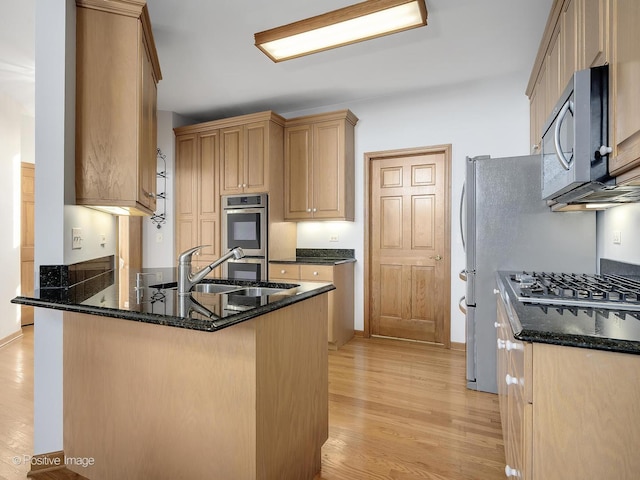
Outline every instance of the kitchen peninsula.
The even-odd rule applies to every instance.
[[[174,288],[175,269],[147,269],[114,277],[113,257],[106,257],[85,268],[90,274],[73,273],[66,265],[44,268],[40,291],[33,297],[15,297],[14,303],[64,310],[64,456],[94,458],[93,465],[67,467],[93,480],[116,478],[312,479],[321,469],[321,447],[328,437],[327,321],[327,293],[335,288],[330,284],[296,282],[291,284],[207,280],[205,290],[228,289],[228,293],[194,292],[181,300]],[[62,277],[69,284],[55,286]],[[129,283],[130,289],[122,289],[120,283]]]

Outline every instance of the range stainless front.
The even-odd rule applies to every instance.
[[[223,211],[221,228],[222,232],[222,248],[224,252],[236,247],[241,247],[245,255],[242,259],[226,262],[222,267],[223,275],[228,278],[243,280],[267,280],[268,273],[266,268],[268,247],[268,194],[254,194],[252,195],[230,195],[222,197],[222,205]]]

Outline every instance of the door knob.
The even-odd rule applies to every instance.
[[[436,261],[440,261],[443,257],[438,254],[434,256],[430,256],[429,258],[431,259],[435,259]]]

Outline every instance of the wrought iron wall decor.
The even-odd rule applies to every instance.
[[[159,180],[157,186],[157,208],[153,215],[150,218],[159,230],[162,225],[166,223],[166,192],[167,176],[166,155],[162,153],[161,149],[157,148],[158,171],[156,175]]]

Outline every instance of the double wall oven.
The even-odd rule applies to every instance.
[[[246,255],[243,259],[225,261],[222,270],[223,276],[231,279],[257,281],[266,281],[268,273],[267,245],[268,241],[268,194],[254,194],[252,195],[230,195],[222,197],[223,214],[222,219],[222,247],[223,253],[235,247],[241,247]]]

